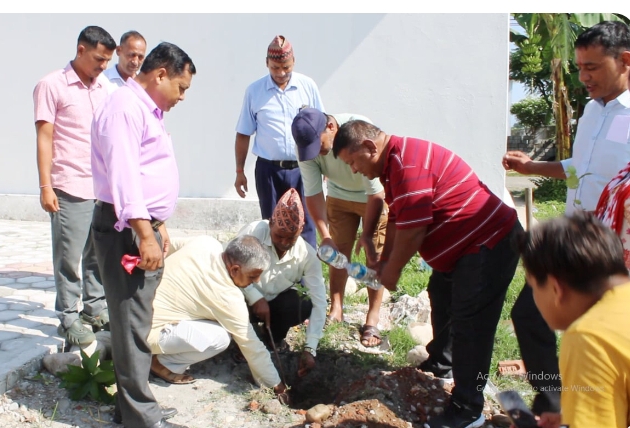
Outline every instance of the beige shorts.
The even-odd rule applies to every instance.
[[[342,252],[351,251],[357,238],[357,233],[360,222],[365,219],[366,203],[354,202],[327,196],[326,201],[327,216],[329,227],[329,231],[332,239]],[[380,254],[384,246],[387,223],[388,213],[387,205],[385,204],[373,237],[373,241],[377,254]]]

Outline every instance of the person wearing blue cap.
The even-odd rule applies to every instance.
[[[332,153],[333,140],[339,127],[346,122],[359,119],[369,121],[366,117],[354,114],[339,114],[327,115],[316,108],[305,108],[300,111],[294,119],[291,127],[293,136],[297,146],[298,162],[303,182],[307,209],[313,220],[321,239],[320,245],[329,245],[342,253],[350,260],[359,225],[362,221],[362,231],[356,246],[356,255],[362,247],[366,254],[368,266],[375,265],[384,243],[387,220],[387,211],[384,201],[384,190],[378,179],[369,180],[359,174],[353,174],[351,168],[340,159],[336,159]],[[380,307],[384,289],[376,290],[368,289],[369,307],[365,323],[361,330],[361,344],[367,347],[377,346],[382,342],[378,327]],[[330,291],[331,307],[327,318],[331,321],[343,321],[343,299],[348,275],[345,269],[330,268]],[[327,196],[324,196],[322,175],[327,178]]]

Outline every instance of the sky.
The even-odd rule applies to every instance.
[[[512,85],[511,97],[509,101],[509,105],[510,105],[519,101],[527,96],[526,87],[522,84],[517,82],[513,82]],[[512,20],[510,24],[511,28],[519,32],[524,34],[525,32],[522,27]],[[515,123],[516,119],[514,115],[510,115],[510,124],[511,128]],[[513,50],[516,48],[516,44],[510,43],[510,49]]]

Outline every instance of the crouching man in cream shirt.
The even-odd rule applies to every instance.
[[[153,303],[154,309],[152,328],[148,338],[153,354],[151,373],[170,383],[180,384],[194,382],[193,377],[184,373],[191,364],[211,358],[227,348],[231,337],[235,340],[248,363],[255,380],[260,385],[273,388],[277,395],[285,393],[286,387],[281,381],[266,347],[258,338],[249,320],[248,306],[240,289],[260,280],[260,275],[270,264],[270,257],[258,239],[249,235],[242,235],[230,241],[224,251],[221,244],[215,239],[208,236],[199,236],[188,241],[177,251],[167,257],[163,278]]]

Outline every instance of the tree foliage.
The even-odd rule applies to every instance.
[[[616,20],[630,23],[624,15],[595,13],[585,14],[561,13],[557,14],[545,13],[534,13],[526,14],[516,13],[512,16],[524,30],[525,35],[511,29],[510,39],[518,48],[510,55],[510,78],[525,84],[531,94],[539,95],[544,100],[549,100],[548,107],[553,110],[556,126],[556,141],[558,158],[563,159],[570,156],[572,128],[571,124],[581,116],[586,100],[587,93],[579,80],[579,76],[574,63],[574,42],[578,34],[599,22],[606,20]]]
[[[527,97],[512,105],[510,111],[511,114],[515,115],[518,121],[523,128],[525,128],[527,135],[533,136],[544,126],[549,125],[552,114],[551,104],[541,97]]]

